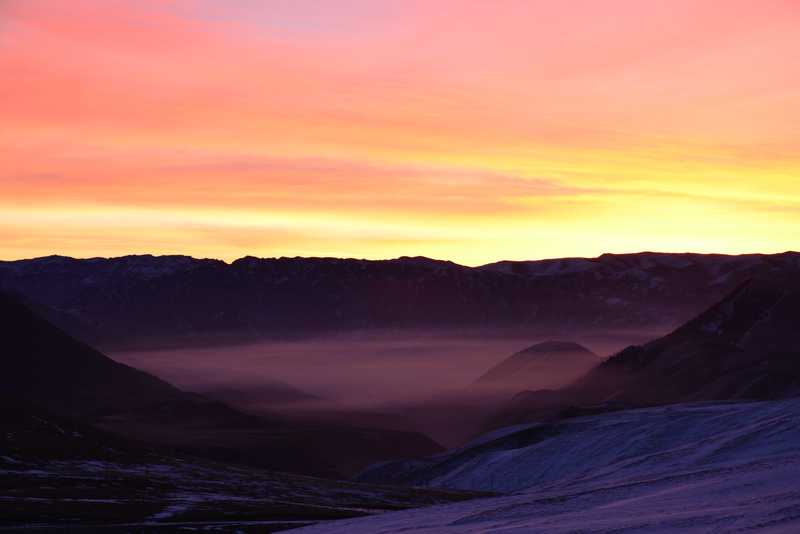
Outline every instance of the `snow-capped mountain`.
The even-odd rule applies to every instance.
[[[56,257],[0,263],[0,288],[16,292],[69,313],[94,326],[126,335],[170,333],[222,332],[266,336],[296,335],[323,331],[380,328],[418,328],[521,329],[551,334],[592,330],[644,328],[666,332],[702,311],[747,279],[767,273],[800,268],[800,253],[789,252],[782,254],[737,256],[647,253],[525,262],[504,262],[473,268],[425,258],[402,258],[384,261],[320,258],[241,259],[232,263],[177,257],[130,256],[121,258],[80,260]]]

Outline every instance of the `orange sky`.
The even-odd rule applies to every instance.
[[[174,253],[231,260],[245,255],[383,258],[420,254],[475,265],[506,259],[532,259],[648,250],[736,253],[800,250],[800,3],[795,0],[269,0],[126,1],[0,0],[0,260],[59,254],[79,257]]]

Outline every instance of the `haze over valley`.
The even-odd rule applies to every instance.
[[[186,390],[254,388],[261,379],[281,380],[305,392],[366,410],[408,408],[444,391],[468,385],[502,359],[536,343],[557,339],[579,343],[601,357],[664,335],[709,306],[748,278],[798,266],[798,254],[734,256],[646,253],[527,262],[505,262],[473,268],[418,257],[376,262],[317,258],[245,259],[228,264],[185,257],[131,257],[83,260],[55,257],[0,263],[4,288],[47,306],[37,309],[79,338],[102,349],[117,360],[152,373]],[[543,380],[538,389],[563,385]]]

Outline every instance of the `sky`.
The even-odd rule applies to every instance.
[[[10,260],[57,254],[80,257],[138,254],[183,254],[231,261],[240,257],[323,256],[377,259],[422,255],[466,264],[646,251],[740,253],[800,250],[800,3],[796,0],[106,0],[0,0],[0,259]]]

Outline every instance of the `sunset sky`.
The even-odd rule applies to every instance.
[[[519,260],[644,251],[746,253],[800,250],[800,1],[794,0],[107,0],[0,0],[0,260],[59,254],[80,257],[138,254],[185,254],[231,261],[242,256],[327,256],[377,259],[420,254],[473,266],[505,259]]]

